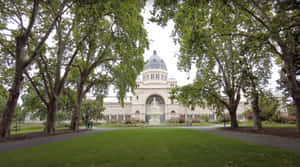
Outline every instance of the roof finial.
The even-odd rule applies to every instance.
[[[156,56],[157,53],[156,49],[155,51],[154,49],[153,54],[155,54]]]

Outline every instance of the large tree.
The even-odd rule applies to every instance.
[[[299,61],[300,44],[299,35],[300,31],[299,18],[300,20],[299,11],[300,3],[297,1],[280,1],[282,0],[264,1],[251,0],[243,1],[220,1],[216,0],[212,1],[189,1],[180,2],[176,0],[172,1],[161,1],[157,0],[154,4],[155,7],[152,13],[154,17],[152,20],[164,25],[170,19],[175,19],[175,26],[191,22],[188,20],[195,20],[189,25],[196,30],[200,27],[206,26],[206,23],[212,21],[210,18],[219,19],[212,17],[211,11],[226,11],[227,13],[223,19],[229,19],[233,18],[246,26],[239,27],[238,29],[227,29],[225,32],[223,28],[215,29],[216,34],[223,36],[235,36],[239,38],[252,37],[258,43],[272,49],[273,57],[280,57],[283,63],[284,75],[289,92],[296,107],[297,112],[296,112],[298,133],[300,133],[300,87],[299,83],[296,79],[300,64]],[[178,23],[176,20],[180,19],[184,15],[184,22]],[[183,36],[190,36],[189,32],[179,34]],[[196,11],[202,14],[200,15],[190,14]],[[192,40],[189,40],[190,44],[196,42]],[[185,40],[185,44],[189,45],[188,40]],[[198,39],[203,37],[196,36]]]
[[[192,1],[186,1],[183,3],[178,4],[174,20],[175,22],[175,28],[174,35],[175,39],[180,45],[179,64],[179,68],[187,71],[191,69],[193,63],[198,70],[198,77],[194,84],[195,89],[202,92],[198,94],[207,100],[207,104],[213,104],[209,101],[217,101],[223,104],[226,109],[228,110],[231,117],[231,127],[238,127],[236,112],[241,98],[241,91],[244,85],[245,74],[243,71],[243,66],[241,56],[245,54],[240,46],[244,43],[244,38],[240,38],[229,33],[229,32],[236,31],[241,27],[240,18],[232,15],[228,16],[231,11],[223,7],[220,3],[216,2],[216,4],[204,2],[200,3]],[[171,11],[167,16],[174,16]],[[211,8],[212,5],[216,5],[215,8]],[[160,22],[161,18],[157,20],[153,20]]]
[[[261,118],[261,110],[259,104],[260,98],[264,93],[266,91],[265,88],[267,85],[272,73],[271,72],[272,61],[270,51],[267,51],[271,48],[267,48],[259,43],[256,42],[256,39],[252,40],[247,38],[246,42],[242,48],[245,53],[242,58],[243,66],[243,71],[245,74],[245,83],[243,89],[244,95],[251,100],[251,105],[253,113],[253,121],[255,129],[262,129]]]
[[[37,93],[41,100],[47,108],[47,122],[45,130],[46,133],[53,133],[55,130],[56,118],[56,114],[58,110],[58,104],[60,101],[60,97],[63,90],[65,86],[66,80],[68,76],[76,56],[78,53],[84,40],[86,39],[86,36],[82,36],[81,38],[74,38],[72,34],[76,24],[76,15],[74,12],[80,8],[75,6],[75,7],[68,11],[68,15],[61,16],[58,20],[55,25],[55,35],[53,39],[54,46],[48,45],[45,49],[37,59],[36,62],[37,72],[30,75],[30,72],[25,72],[26,75],[32,85],[32,86]],[[44,94],[41,92],[45,92]]]
[[[73,72],[72,79],[75,87],[77,91],[77,95],[74,104],[74,110],[71,124],[71,128],[75,131],[79,130],[80,112],[81,104],[86,94],[93,88],[101,93],[103,91],[107,88],[109,84],[113,84],[119,89],[118,96],[121,103],[123,104],[123,99],[128,91],[132,91],[136,86],[136,80],[139,73],[143,70],[144,62],[143,56],[144,50],[148,45],[145,29],[143,27],[143,19],[140,14],[143,4],[138,0],[134,0],[130,2],[110,1],[106,3],[99,2],[84,4],[78,14],[78,21],[75,34],[75,38],[79,38],[83,36],[87,36],[87,38],[79,51],[79,55],[76,60],[74,65],[75,69]]]
[[[12,68],[14,72],[12,84],[10,82],[9,96],[7,100],[5,110],[3,114],[0,126],[0,137],[7,137],[10,132],[10,125],[20,93],[22,85],[24,72],[34,61],[38,57],[41,50],[53,29],[58,19],[65,11],[67,4],[71,2],[67,0],[62,1],[56,0],[52,1],[32,0],[22,1],[24,0],[14,0],[8,1],[0,0],[1,7],[0,12],[0,24],[1,26],[0,33],[1,59],[5,59],[9,60],[11,65],[9,68]]]
[[[299,25],[300,19],[300,1],[283,1],[279,0],[269,1],[264,1],[264,2],[253,0],[247,1],[236,1],[226,2],[223,4],[234,11],[237,10],[241,11],[241,14],[250,21],[260,25],[258,28],[261,33],[262,38],[257,38],[257,42],[263,44],[267,47],[271,47],[274,55],[279,56],[283,63],[284,78],[286,76],[287,85],[289,93],[292,98],[296,108],[296,113],[297,125],[298,133],[300,133],[300,85],[298,80],[297,82],[297,72],[300,68],[300,23]],[[247,35],[255,37],[258,34],[254,33],[248,33],[247,31]],[[254,27],[249,27],[245,30],[253,28]]]

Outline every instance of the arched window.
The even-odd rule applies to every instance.
[[[171,114],[175,114],[177,113],[173,110],[172,109]]]
[[[141,114],[140,113],[138,110],[134,113],[137,115]]]

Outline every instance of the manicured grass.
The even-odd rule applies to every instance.
[[[18,127],[19,127],[17,132],[14,127],[15,125],[16,124],[12,124],[11,133],[12,134],[21,134],[35,132],[42,132],[44,129],[44,125],[40,124],[19,124]],[[65,127],[65,126],[61,124],[57,124],[56,127],[57,130],[62,129],[67,129],[67,127]]]
[[[138,124],[96,124],[93,126],[98,127],[142,127],[145,125],[141,123],[136,123]],[[173,127],[186,126],[186,123],[165,123],[167,124],[153,125],[147,125],[147,124],[144,126],[149,127]],[[193,123],[192,126],[207,126],[216,125],[216,123],[212,122],[202,122],[200,123]]]
[[[296,124],[295,124],[279,123],[267,121],[263,121],[262,124],[263,127],[274,127],[278,128],[276,127],[283,128],[296,128]],[[242,127],[253,127],[253,121],[248,121],[244,122],[239,122],[239,125]]]
[[[1,166],[10,167],[27,167],[31,166],[48,167],[140,167],[193,167],[197,166],[226,167],[242,167],[246,166],[253,167],[275,167],[279,166],[286,167],[298,167],[300,163],[300,153],[285,151],[273,148],[260,146],[236,140],[199,131],[186,129],[144,129],[128,129],[116,130],[54,143],[24,149],[5,153],[0,153],[0,158]]]
[[[112,124],[107,123],[109,124],[104,123],[106,124],[94,124],[94,127],[142,127],[145,125],[140,123],[134,124],[118,124],[120,123]]]

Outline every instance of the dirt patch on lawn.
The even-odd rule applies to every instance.
[[[297,133],[297,129],[295,128],[272,128],[266,127],[259,130],[257,130],[252,127],[240,127],[238,128],[221,128],[219,129],[226,130],[239,132],[248,133],[254,133],[258,134],[271,135],[284,137],[295,138],[300,139],[300,135]]]
[[[43,132],[34,132],[30,133],[18,134],[12,135],[7,138],[3,139],[0,138],[0,143],[12,141],[21,140],[36,138],[43,137],[59,135],[64,134],[75,133],[87,131],[91,130],[89,129],[82,129],[77,132],[73,132],[73,131],[68,129],[64,129],[62,130],[56,130],[55,133],[51,134],[47,134]]]

